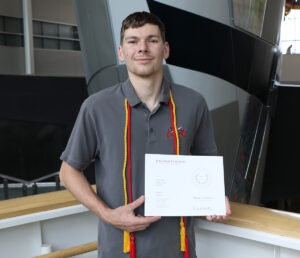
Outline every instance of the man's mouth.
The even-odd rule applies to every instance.
[[[152,60],[152,57],[139,57],[134,59],[136,60],[134,61],[143,62],[147,62]]]

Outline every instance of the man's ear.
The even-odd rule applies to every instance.
[[[118,57],[120,61],[120,62],[124,62],[125,61],[122,49],[122,48],[121,44],[118,48]]]
[[[164,45],[164,59],[167,59],[169,57],[170,51],[169,43],[167,42],[165,42]]]

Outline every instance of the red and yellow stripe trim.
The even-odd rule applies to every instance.
[[[130,127],[131,123],[131,119],[130,106],[126,98],[125,101],[125,110],[126,116],[124,134],[124,152],[123,175],[123,181],[124,193],[125,205],[129,204],[128,203],[127,183],[126,176],[126,167],[128,161],[128,179],[129,201],[131,204],[132,200],[132,191],[131,168],[131,129]],[[169,104],[171,112],[172,128],[173,129],[174,143],[175,154],[179,156],[180,145],[176,120],[176,107],[173,98],[171,90],[170,91],[170,97]],[[181,216],[180,221],[180,249],[184,254],[184,258],[189,258],[188,239],[186,229],[186,225],[185,218]],[[126,253],[130,252],[130,258],[134,258],[136,254],[135,253],[135,244],[134,233],[130,233],[124,230],[124,238],[123,240],[124,244],[123,248],[123,252]]]
[[[180,146],[179,145],[180,143],[178,133],[176,118],[176,108],[175,103],[173,99],[172,93],[170,90],[170,99],[169,104],[171,111],[172,126],[174,139],[175,153],[177,155],[179,155]],[[189,256],[188,243],[188,238],[187,236],[185,219],[186,218],[182,217],[180,219],[180,245],[181,243],[180,250],[183,252],[185,252],[184,257],[184,258],[188,258]]]

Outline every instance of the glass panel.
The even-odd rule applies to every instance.
[[[24,46],[23,40],[23,36],[15,35],[6,35],[6,45],[9,46],[15,46],[20,47]]]
[[[2,34],[0,34],[0,45],[5,45],[5,36]]]
[[[43,39],[41,38],[34,37],[34,48],[43,48]]]
[[[44,48],[53,49],[58,49],[58,45],[59,41],[56,39],[44,39]]]
[[[33,21],[33,34],[36,35],[42,35],[42,23],[38,21]]]
[[[82,50],[80,49],[80,45],[79,41],[75,41],[74,44],[74,50],[78,51]]]
[[[298,11],[297,14],[297,19],[295,21],[295,31],[296,35],[295,36],[296,40],[300,40],[300,10],[296,10]]]
[[[284,21],[282,22],[281,33],[281,49],[283,54],[287,53],[296,54],[300,53],[299,45],[300,39],[300,10],[291,10],[291,12],[286,16]]]
[[[296,41],[295,42],[295,54],[300,54],[300,40]]]
[[[261,36],[263,26],[263,22],[265,13],[266,5],[267,0],[232,0],[233,10],[233,16],[234,25],[252,33],[256,34],[257,36]]]
[[[60,40],[60,49],[69,50],[74,50],[74,45],[73,41],[67,40]]]
[[[65,25],[61,25],[60,23],[59,28],[59,37],[69,38],[73,38],[74,37],[73,33],[73,29],[72,26]]]
[[[293,45],[293,42],[291,41],[281,41],[280,48],[281,48],[281,52],[284,54],[286,54],[288,49],[290,46],[291,45]],[[292,47],[291,48],[289,51],[293,52],[292,51]]]
[[[78,27],[74,26],[73,25],[73,30],[74,38],[77,39],[79,38],[78,31]]]
[[[23,23],[22,19],[18,18],[8,17],[4,17],[5,29],[6,32],[19,33],[23,33]]]
[[[295,20],[291,19],[287,19],[283,22],[282,31],[282,39],[287,40],[292,40],[294,38],[295,28]]]
[[[58,35],[58,26],[57,24],[47,23],[43,23],[43,34],[44,36],[48,36],[57,37]]]
[[[2,16],[0,16],[0,31],[4,31],[4,17]]]

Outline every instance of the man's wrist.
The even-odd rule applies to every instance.
[[[100,218],[106,223],[111,225],[112,223],[111,224],[112,213],[112,209],[108,207],[105,205],[101,210],[99,213],[100,213]]]

